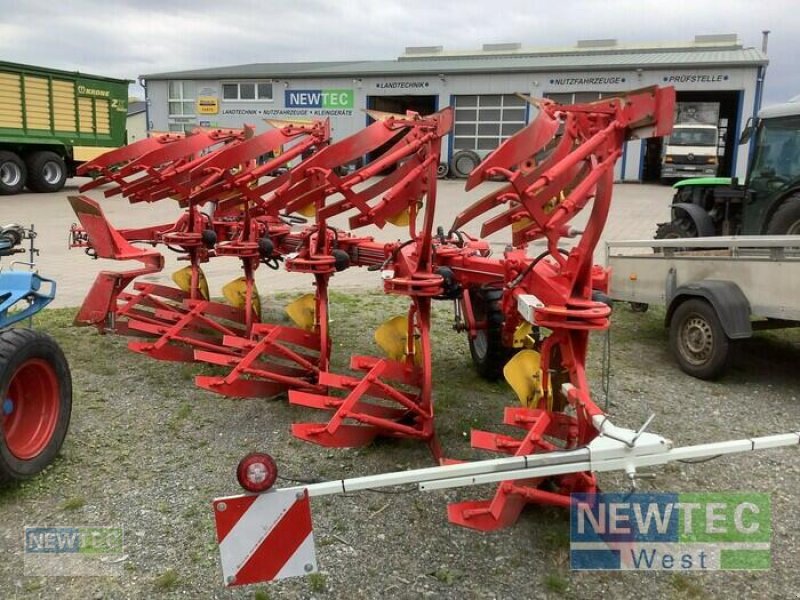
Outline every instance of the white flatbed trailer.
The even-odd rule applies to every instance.
[[[723,373],[728,361],[730,341],[752,337],[753,330],[800,326],[800,236],[734,236],[730,237],[686,238],[659,240],[615,241],[606,243],[607,265],[612,268],[610,296],[615,300],[630,302],[634,309],[645,310],[649,304],[667,307],[666,323],[670,331],[670,346],[682,369],[689,374],[708,380]]]

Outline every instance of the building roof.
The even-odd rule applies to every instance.
[[[78,71],[69,71],[39,66],[4,61],[0,61],[0,69],[16,71],[31,72],[44,75],[50,75],[88,78],[116,83],[122,83],[127,84],[132,82],[131,80],[115,78],[100,75],[96,75]]]
[[[395,60],[277,63],[260,63],[142,75],[144,80],[185,79],[259,79],[382,76],[425,75],[570,71],[596,71],[612,69],[659,69],[690,66],[697,68],[765,66],[768,62],[766,54],[755,48],[744,48],[735,41],[735,36],[697,36],[694,42],[665,43],[645,45],[620,45],[614,40],[591,40],[579,42],[575,47],[555,49],[525,49],[519,44],[488,44],[480,51],[445,52],[441,47],[407,48],[405,54]]]
[[[128,103],[127,116],[130,117],[147,111],[147,105],[146,101],[131,101]]]

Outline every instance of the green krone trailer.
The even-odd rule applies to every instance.
[[[0,61],[0,196],[18,193],[25,187],[35,192],[52,192],[60,190],[68,177],[73,177],[79,164],[125,144],[128,90],[129,81],[43,68]]]

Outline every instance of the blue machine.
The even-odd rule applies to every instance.
[[[26,249],[19,247],[25,239],[30,240],[29,262],[14,261],[10,270],[0,270],[0,328],[4,328],[15,323],[31,317],[43,309],[56,297],[56,281],[42,277],[32,270],[15,270],[13,266],[20,264],[31,269],[34,265],[34,259],[38,251],[34,246],[35,232],[33,228],[25,229],[19,225],[13,224],[0,227],[0,257],[6,257],[14,254],[25,253]]]

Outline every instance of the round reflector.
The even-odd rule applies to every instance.
[[[237,467],[237,479],[240,485],[246,490],[250,492],[257,493],[266,491],[274,485],[277,477],[277,467],[274,460],[269,454],[256,452],[246,455],[239,463]]]

